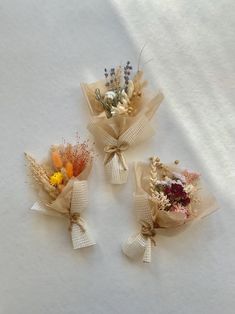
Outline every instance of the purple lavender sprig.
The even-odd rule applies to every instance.
[[[115,89],[116,85],[115,87],[116,80],[117,82],[115,68],[111,68],[109,72],[108,71],[106,67],[104,70],[104,74],[106,81],[106,82],[105,86],[110,88],[111,90],[114,89]]]
[[[121,86],[116,86],[119,85],[119,81],[117,78],[117,73],[115,69],[116,68],[112,68],[108,71],[106,67],[104,70],[105,81],[106,80],[105,86],[109,88],[109,90],[116,90],[120,88],[123,88],[127,93],[128,89],[128,85],[131,75],[132,67],[130,61],[127,61],[126,64],[123,69],[123,77],[124,83],[123,87]]]
[[[124,68],[124,88],[126,93],[128,90],[128,85],[130,78],[132,67],[129,60],[128,62],[127,60],[126,66]]]

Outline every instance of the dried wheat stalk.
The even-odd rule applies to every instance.
[[[152,208],[153,214],[153,219],[155,222],[156,218],[156,209],[161,210],[165,210],[170,204],[170,203],[166,195],[165,196],[163,192],[160,192],[156,190],[157,174],[158,168],[163,168],[163,166],[158,157],[153,157],[151,158],[150,167],[150,189],[151,197],[152,201],[157,205]]]
[[[156,183],[157,179],[157,170],[160,160],[158,157],[153,157],[151,158],[150,167],[150,188],[151,196],[154,197],[158,194],[158,193],[155,188]]]
[[[35,159],[29,155],[30,154],[25,153],[25,156],[29,163],[33,178],[34,178],[36,182],[42,186],[45,190],[47,192],[48,192],[51,197],[55,199],[56,198],[58,194],[56,188],[50,184],[49,178],[45,170],[41,165],[37,163]]]

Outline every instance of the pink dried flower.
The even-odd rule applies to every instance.
[[[184,170],[182,174],[185,176],[186,181],[188,184],[192,183],[200,177],[200,174],[195,172],[191,172],[187,170]]]
[[[189,217],[189,213],[187,208],[182,205],[183,204],[177,203],[179,204],[174,204],[170,209],[170,211],[178,213],[183,213],[185,215],[185,219],[187,219]]]

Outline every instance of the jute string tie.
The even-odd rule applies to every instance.
[[[125,157],[123,153],[125,151],[129,148],[129,145],[126,143],[120,143],[122,144],[117,143],[117,145],[107,145],[104,147],[104,151],[106,154],[104,159],[104,163],[105,165],[114,157],[115,153],[119,158],[123,166],[124,170],[127,170],[128,168]]]

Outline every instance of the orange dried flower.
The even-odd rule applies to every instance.
[[[63,167],[63,163],[59,152],[55,150],[56,151],[52,151],[51,156],[53,164],[54,167],[60,169]]]
[[[66,164],[65,169],[66,169],[66,173],[68,177],[69,178],[73,177],[73,165],[69,160]]]

